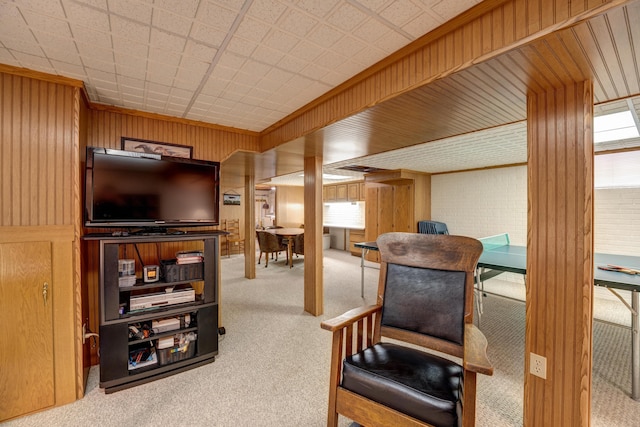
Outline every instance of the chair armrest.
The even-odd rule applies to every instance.
[[[356,308],[348,311],[341,315],[331,319],[326,320],[321,323],[321,328],[332,332],[341,329],[377,312],[380,311],[382,307],[378,305],[371,305]]]
[[[483,333],[473,324],[465,324],[465,331],[464,356],[463,361],[464,369],[472,371],[480,374],[491,375],[493,374],[493,367],[488,359],[486,351],[487,349],[488,343]]]

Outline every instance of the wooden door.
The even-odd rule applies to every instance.
[[[53,289],[51,277],[52,269],[52,255],[50,242],[31,242],[29,243],[10,243],[0,244],[0,326],[0,397],[0,421],[52,406],[54,405],[54,370],[53,347],[52,308]],[[44,292],[46,286],[46,299]]]

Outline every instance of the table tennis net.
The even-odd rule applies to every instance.
[[[510,242],[508,233],[505,233],[497,235],[481,238],[479,239],[483,245],[484,250],[491,250],[500,247],[504,246],[508,246]]]

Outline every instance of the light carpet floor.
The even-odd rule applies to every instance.
[[[360,259],[346,252],[331,249],[324,252],[324,315],[314,317],[303,311],[303,258],[296,259],[292,270],[286,267],[283,260],[256,267],[257,279],[244,279],[244,258],[238,255],[222,259],[222,314],[226,335],[220,337],[219,353],[214,363],[163,379],[108,395],[98,387],[98,369],[92,367],[85,397],[71,404],[5,422],[7,426],[153,426],[161,425],[194,426],[320,426],[326,425],[326,415],[331,335],[320,328],[320,322],[360,305],[374,303],[378,274],[376,269],[365,269],[365,299],[360,298]],[[481,327],[489,342],[489,356],[496,368],[493,377],[479,376],[477,426],[522,426],[524,326],[524,303],[490,296],[485,299]],[[640,424],[640,403],[630,399],[630,330],[596,322],[594,326],[594,357],[592,399],[592,426],[636,426]],[[622,318],[629,318],[623,305],[616,301],[604,301],[604,312],[619,311]],[[340,426],[349,426],[350,421],[341,417]],[[508,283],[501,285],[510,288],[518,285]]]

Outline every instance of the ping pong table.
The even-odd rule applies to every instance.
[[[632,384],[631,397],[635,400],[640,400],[640,317],[639,313],[640,303],[640,275],[634,275],[618,272],[599,269],[598,266],[611,265],[640,268],[640,257],[636,257],[601,253],[595,253],[594,258],[594,285],[606,288],[616,296],[629,310],[631,315],[632,355],[631,365],[632,375]],[[526,246],[510,245],[508,234],[501,234],[479,239],[483,244],[484,249],[479,259],[476,275],[476,281],[478,290],[476,303],[479,314],[482,310],[482,301],[484,290],[484,281],[506,272],[524,275],[526,286]],[[364,298],[364,267],[365,253],[371,250],[378,251],[377,242],[362,242],[354,245],[362,249],[361,267],[362,271],[361,282],[361,293]],[[616,290],[631,291],[631,306],[618,294]]]

